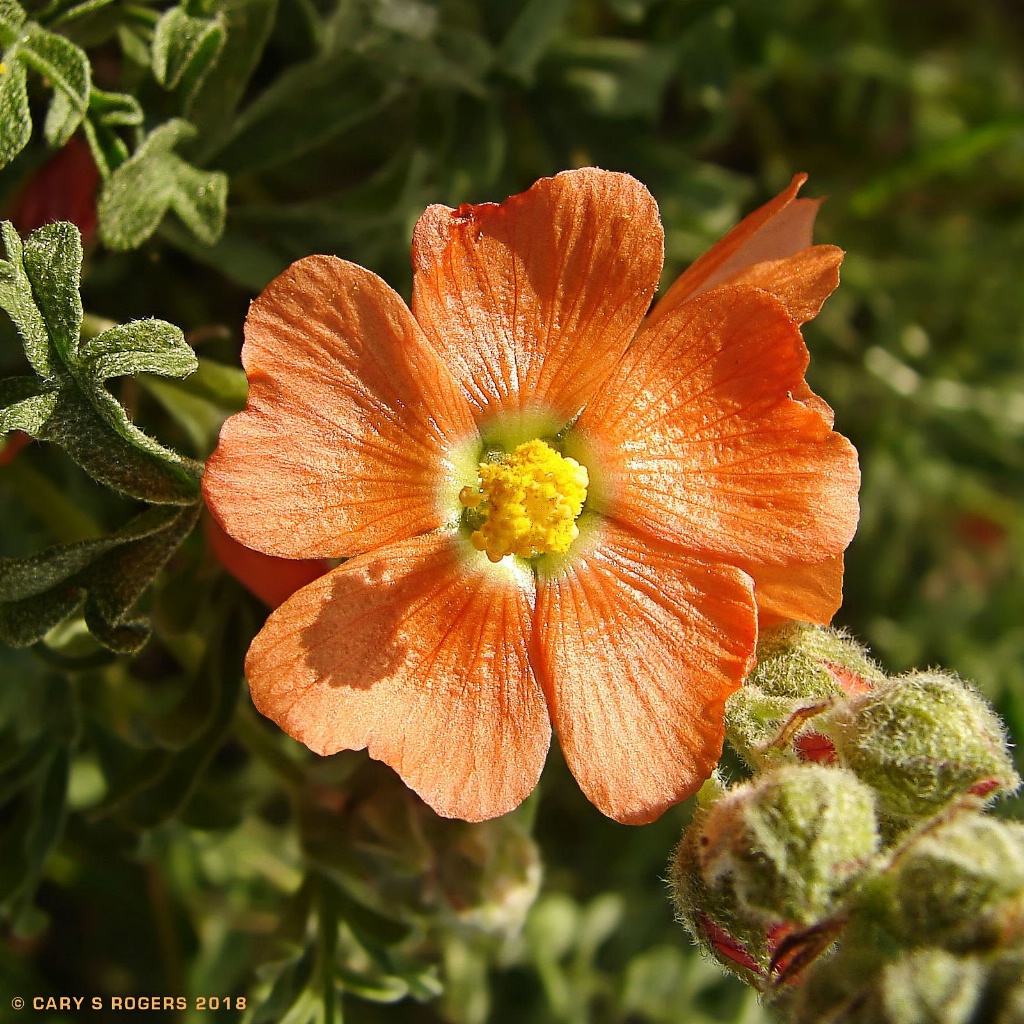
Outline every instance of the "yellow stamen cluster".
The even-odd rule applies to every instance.
[[[499,461],[482,463],[479,467],[480,488],[464,487],[458,497],[466,508],[479,508],[486,518],[470,538],[472,544],[494,563],[510,553],[527,559],[541,554],[565,554],[579,533],[576,522],[586,499],[589,480],[587,469],[571,458],[564,457],[544,441],[537,439],[520,445]]]

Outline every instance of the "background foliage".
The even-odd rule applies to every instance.
[[[258,719],[241,686],[241,658],[266,609],[223,573],[198,529],[194,464],[210,453],[222,418],[245,402],[238,358],[246,302],[295,257],[332,252],[375,270],[408,295],[410,229],[427,203],[498,200],[559,169],[591,163],[639,176],[659,199],[667,235],[666,281],[799,169],[811,173],[807,195],[827,194],[817,237],[849,250],[840,290],[808,329],[812,385],[837,408],[837,425],[862,452],[862,526],[848,557],[847,600],[838,620],[866,641],[889,671],[939,663],[977,681],[1019,738],[1024,730],[1024,298],[1024,10],[1011,0],[902,5],[872,0],[191,0],[175,5],[137,0],[0,0],[0,204],[24,236],[49,215],[78,223],[86,237],[79,308],[74,242],[50,228],[24,247],[5,235],[3,306],[37,330],[25,352],[7,318],[0,327],[1,424],[43,436],[0,467],[0,633],[17,647],[0,650],[0,886],[6,937],[0,957],[0,1000],[55,993],[245,996],[249,1020],[622,1022],[660,1024],[763,1020],[754,997],[696,956],[673,921],[661,878],[688,809],[638,830],[612,824],[585,802],[554,752],[538,793],[521,812],[482,827],[439,821],[361,754],[317,760]],[[239,1020],[236,1009],[177,1014],[181,1020]],[[47,162],[77,152],[70,172]],[[541,891],[519,930],[544,864]],[[62,610],[39,627],[39,608]]]

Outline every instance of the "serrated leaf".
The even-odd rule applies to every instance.
[[[0,74],[0,167],[6,166],[27,144],[31,136],[32,125],[28,101],[26,75],[23,65],[17,61],[3,63],[3,70]]]
[[[87,626],[106,647],[125,654],[139,650],[148,636],[148,628],[143,621],[128,619],[134,603],[198,521],[199,505],[178,508],[152,508],[143,512],[112,536],[51,548],[27,558],[0,560],[0,641],[17,648],[35,642],[84,603]]]
[[[226,36],[225,28],[220,18],[193,17],[179,6],[164,12],[154,31],[152,46],[152,65],[154,76],[167,89],[182,88],[183,108],[187,112],[194,97],[223,49]]]
[[[80,237],[72,224],[60,222],[39,229],[23,244],[7,221],[1,226],[9,259],[0,263],[0,306],[7,310],[19,331],[30,363],[42,380],[34,389],[23,381],[11,384],[0,396],[8,410],[0,413],[0,422],[7,429],[22,429],[36,437],[58,443],[90,476],[128,495],[158,504],[191,504],[197,500],[201,466],[162,445],[139,429],[104,385],[112,377],[143,372],[164,375],[185,375],[197,368],[197,361],[178,328],[162,321],[145,320],[114,327],[78,346],[83,312],[78,288],[82,256]]]
[[[195,129],[185,120],[173,119],[152,132],[131,158],[115,170],[106,182],[98,204],[101,238],[109,248],[123,250],[136,248],[153,234],[168,210],[173,210],[196,237],[206,244],[213,244],[222,234],[226,211],[227,177],[224,173],[200,170],[180,158],[174,151],[177,146],[195,137]]]

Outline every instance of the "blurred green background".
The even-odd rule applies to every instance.
[[[1024,4],[1011,0],[895,4],[882,0],[209,0],[181,5],[186,16],[226,27],[220,60],[234,75],[192,95],[159,85],[150,68],[153,31],[170,4],[53,1],[28,5],[29,15],[87,51],[97,85],[137,96],[149,127],[183,115],[199,127],[188,160],[228,175],[227,223],[218,242],[206,246],[170,215],[151,239],[129,252],[90,247],[82,280],[86,312],[116,321],[156,315],[182,327],[206,366],[203,386],[153,378],[120,382],[118,395],[150,433],[196,459],[209,454],[222,416],[240,401],[236,369],[246,303],[289,262],[312,252],[336,254],[377,271],[408,297],[411,226],[426,204],[497,201],[560,169],[591,164],[635,174],[658,199],[668,238],[665,284],[740,218],[806,170],[806,196],[826,195],[815,237],[848,250],[841,288],[807,329],[811,385],[836,408],[838,426],[859,448],[863,473],[861,529],[847,556],[846,601],[836,621],[865,641],[888,671],[940,664],[978,682],[1018,737],[1024,736]],[[155,638],[133,659],[108,656],[74,622],[33,649],[0,652],[0,712],[5,740],[0,885],[8,916],[0,969],[3,1013],[15,995],[186,995],[192,1008],[160,1019],[413,1021],[695,1024],[768,1020],[752,995],[696,956],[672,917],[662,877],[688,809],[636,830],[606,820],[584,800],[554,751],[539,792],[522,811],[486,828],[438,822],[360,754],[317,761],[258,720],[240,686],[240,659],[265,610],[218,569],[197,530],[147,596]],[[54,446],[31,445],[0,470],[0,554],[17,556],[118,528],[136,505],[92,482]],[[0,176],[0,201],[11,211],[49,154],[39,135]],[[0,376],[23,372],[21,351],[7,323],[0,338]],[[246,1009],[195,1010],[195,996],[245,998]],[[514,934],[542,870],[542,887],[521,934]]]

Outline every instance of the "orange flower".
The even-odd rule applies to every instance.
[[[838,603],[838,560],[856,528],[857,455],[803,381],[808,356],[798,329],[836,285],[839,250],[807,246],[816,204],[794,198],[802,178],[692,266],[645,321],[662,266],[663,234],[655,202],[643,185],[626,175],[585,168],[545,179],[501,204],[428,208],[415,227],[412,311],[380,278],[357,266],[325,255],[301,259],[270,284],[249,310],[243,359],[250,381],[249,406],[226,422],[203,481],[208,504],[228,532],[245,545],[279,557],[350,559],[277,608],[251,646],[245,666],[257,708],[320,754],[362,748],[392,766],[438,813],[478,821],[515,808],[536,787],[554,726],[571,770],[591,802],[621,822],[646,823],[697,788],[721,755],[724,703],[751,667],[757,632],[756,586],[765,612],[827,622]]]

